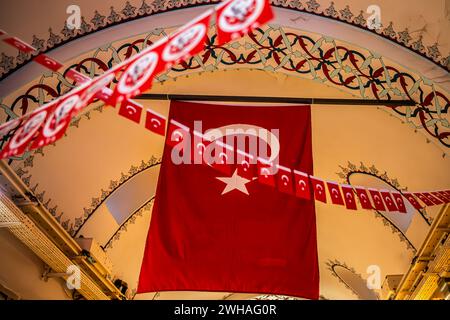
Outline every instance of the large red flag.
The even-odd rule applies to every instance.
[[[315,299],[319,298],[319,279],[314,201],[308,201],[280,191],[272,186],[261,183],[257,178],[257,169],[254,178],[240,176],[236,164],[231,164],[231,174],[224,174],[210,166],[202,164],[175,164],[171,155],[178,154],[180,149],[167,142],[164,151],[154,207],[139,280],[138,292],[175,291],[206,291],[279,294]],[[261,144],[258,148],[258,156],[266,142],[270,151],[261,158],[274,159],[278,153],[278,164],[313,175],[311,127],[311,112],[309,106],[271,107],[245,107],[172,102],[169,118],[187,126],[192,133],[195,121],[202,121],[203,132],[214,128],[216,138],[226,131],[228,143],[238,140],[243,134],[233,135],[225,129],[252,129],[260,134],[257,139]],[[247,146],[252,139],[245,135]],[[188,139],[184,139],[182,144],[187,145]],[[271,129],[279,129],[278,135]],[[192,152],[183,152],[186,156]]]

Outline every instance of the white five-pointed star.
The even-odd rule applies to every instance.
[[[249,195],[248,191],[245,185],[250,182],[252,181],[239,176],[236,169],[232,176],[230,177],[217,177],[216,179],[220,180],[226,184],[224,191],[223,190],[222,195],[226,194],[236,189],[243,193],[247,195]]]

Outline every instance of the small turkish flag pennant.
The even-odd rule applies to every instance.
[[[359,199],[361,205],[363,209],[372,210],[374,209],[369,199],[369,196],[366,189],[362,187],[355,187],[354,189],[356,192]]]
[[[311,192],[310,188],[309,175],[305,173],[295,170],[294,169],[295,185],[296,197],[308,200],[312,199],[311,198]]]
[[[275,179],[276,169],[273,163],[261,158],[257,158],[258,166],[258,181],[262,184],[267,185],[273,187],[275,187],[276,184]]]
[[[344,205],[344,201],[342,197],[342,195],[340,191],[339,186],[337,183],[333,182],[327,182],[328,190],[333,204],[338,205]]]
[[[33,59],[34,61],[51,70],[55,72],[57,72],[63,65],[59,62],[48,56],[44,54],[41,54]]]
[[[178,122],[172,119],[169,123],[168,134],[166,140],[166,144],[167,144],[171,147],[179,146],[182,142],[187,140],[188,138],[189,140],[189,135],[190,129],[186,126],[185,126]],[[186,141],[189,143],[190,145],[190,141]]]
[[[342,190],[345,203],[347,209],[352,210],[357,210],[356,200],[355,197],[354,192],[352,187],[348,185],[342,185],[341,188]]]
[[[32,143],[30,150],[43,147],[56,141],[63,137],[65,132],[68,127],[77,107],[80,102],[79,96],[75,94],[70,94],[62,100],[55,100],[55,102],[50,104],[47,109],[48,111],[47,116],[37,136]]]
[[[220,172],[228,175],[232,173],[231,159],[234,152],[233,147],[224,143],[220,140],[216,140],[211,142],[208,146],[208,150],[214,150],[214,156],[212,157],[210,151],[206,153],[207,158],[208,157],[207,161],[212,168]]]
[[[162,136],[164,136],[165,133],[166,121],[165,117],[154,111],[150,109],[146,109],[146,116],[145,127],[149,130],[153,132]]]
[[[21,51],[21,52],[30,53],[36,51],[35,48],[19,39],[15,37],[10,37],[2,40],[5,42]]]
[[[448,201],[447,197],[442,195],[441,193],[437,192],[430,192],[430,194],[441,201],[443,202],[441,203],[447,203]]]
[[[434,202],[429,199],[424,193],[414,193],[414,195],[418,197],[426,206],[433,206],[435,205]]]
[[[441,200],[435,197],[429,193],[421,193],[425,196],[432,202],[435,204],[433,205],[439,205],[443,203]]]
[[[278,165],[277,164],[278,172],[277,177],[278,177],[277,181],[278,189],[280,192],[292,195],[294,195],[294,186],[293,184],[294,180],[292,176],[292,170],[288,168]]]
[[[84,75],[78,71],[72,68],[67,71],[66,76],[76,82],[74,83],[82,84],[90,80],[90,79],[88,76]]]
[[[440,191],[435,193],[440,194],[441,198],[441,199],[445,199],[445,203],[450,203],[450,195],[449,195],[444,191]]]
[[[408,212],[407,211],[403,200],[403,196],[398,192],[392,192],[392,197],[393,197],[399,212],[404,213]]]
[[[244,178],[251,180],[255,177],[257,176],[256,171],[256,162],[254,156],[250,154],[244,152],[238,149],[236,152],[237,165],[238,175]]]
[[[423,208],[420,204],[416,199],[414,195],[410,193],[403,193],[403,195],[417,211],[418,210],[424,209]]]
[[[6,145],[3,149],[1,155],[2,158],[19,155],[24,153],[28,148],[31,141],[35,138],[37,134],[47,117],[48,113],[48,108],[39,108],[24,119],[22,119],[18,127]]]
[[[270,21],[274,17],[272,9],[268,0],[229,0],[218,6],[216,17],[216,25],[219,45],[229,42],[229,41],[243,36],[250,31]]]
[[[119,115],[132,121],[138,124],[140,123],[141,116],[143,108],[141,105],[136,102],[132,100],[124,100],[121,104],[119,111]]]
[[[195,55],[200,52],[203,51],[205,46],[211,17],[213,13],[213,10],[208,10],[193,21],[179,29],[172,35],[170,35],[164,48],[161,53],[162,60],[166,63],[166,67],[169,68],[174,64],[191,56]]]
[[[375,189],[368,189],[371,196],[374,204],[374,208],[379,211],[386,211],[386,208],[382,200],[382,197],[379,191]]]
[[[395,212],[399,211],[389,191],[387,190],[383,190],[379,193],[381,194],[385,204],[386,204],[387,209],[391,212]]]
[[[327,203],[326,196],[325,188],[325,184],[323,180],[317,178],[312,176],[310,176],[310,179],[314,193],[315,199],[324,203]]]

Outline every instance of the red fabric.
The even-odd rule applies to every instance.
[[[395,212],[399,211],[389,191],[384,191],[384,190],[379,193],[381,194],[387,209],[391,212]]]
[[[294,172],[296,189],[295,187],[296,192],[296,196],[303,199],[310,200],[311,196],[310,183],[308,174],[298,171],[295,170]]]
[[[124,100],[121,104],[119,111],[119,115],[132,121],[138,124],[140,123],[143,107],[139,104],[135,102],[132,100]]]
[[[366,189],[362,187],[355,187],[354,189],[360,201],[360,203],[363,209],[371,210],[374,209],[369,199],[369,197]]]
[[[211,291],[279,294],[318,299],[319,293],[319,279],[314,201],[306,201],[278,191],[274,188],[260,183],[257,179],[246,184],[249,195],[237,190],[224,194],[225,184],[216,178],[229,177],[205,165],[175,165],[171,160],[171,148],[166,144],[164,152],[149,232],[140,275],[138,292],[173,291]],[[309,106],[283,107],[242,107],[173,102],[171,106],[170,117],[193,129],[193,120],[203,120],[203,131],[233,124],[248,124],[268,129],[280,129],[280,164],[312,174],[313,169],[311,129],[311,112]],[[235,166],[232,171],[237,172]]]
[[[30,53],[36,51],[35,48],[19,39],[15,37],[10,37],[2,40],[5,42],[21,51],[21,52]]]
[[[399,212],[402,213],[407,213],[407,211],[403,200],[403,196],[398,192],[392,192],[392,196],[394,199]]]
[[[386,211],[386,208],[382,200],[382,197],[379,191],[375,189],[369,189],[369,192],[372,198],[374,206],[375,209],[379,211]]]
[[[164,136],[166,124],[166,119],[161,115],[150,109],[147,109],[146,113],[145,128],[157,134]]]
[[[424,208],[420,205],[420,204],[416,199],[414,195],[410,193],[403,193],[403,194],[405,197],[416,210],[420,210]]]
[[[51,70],[55,72],[57,72],[63,65],[59,62],[52,58],[44,54],[41,54],[33,59],[34,61]]]
[[[248,1],[236,0],[228,0],[219,5],[217,9],[216,24],[218,40],[219,45],[223,44],[239,37],[243,36],[251,30],[257,28],[273,19],[274,15],[270,4],[268,0],[252,0]]]
[[[311,184],[314,191],[314,196],[316,200],[325,203],[327,203],[327,201],[325,189],[325,185],[324,181],[318,178],[312,177],[310,177]]]

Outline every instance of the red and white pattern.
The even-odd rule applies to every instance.
[[[341,185],[341,187],[343,194],[344,199],[346,207],[349,210],[357,210],[356,200],[355,199],[354,191],[352,187],[348,185]]]

